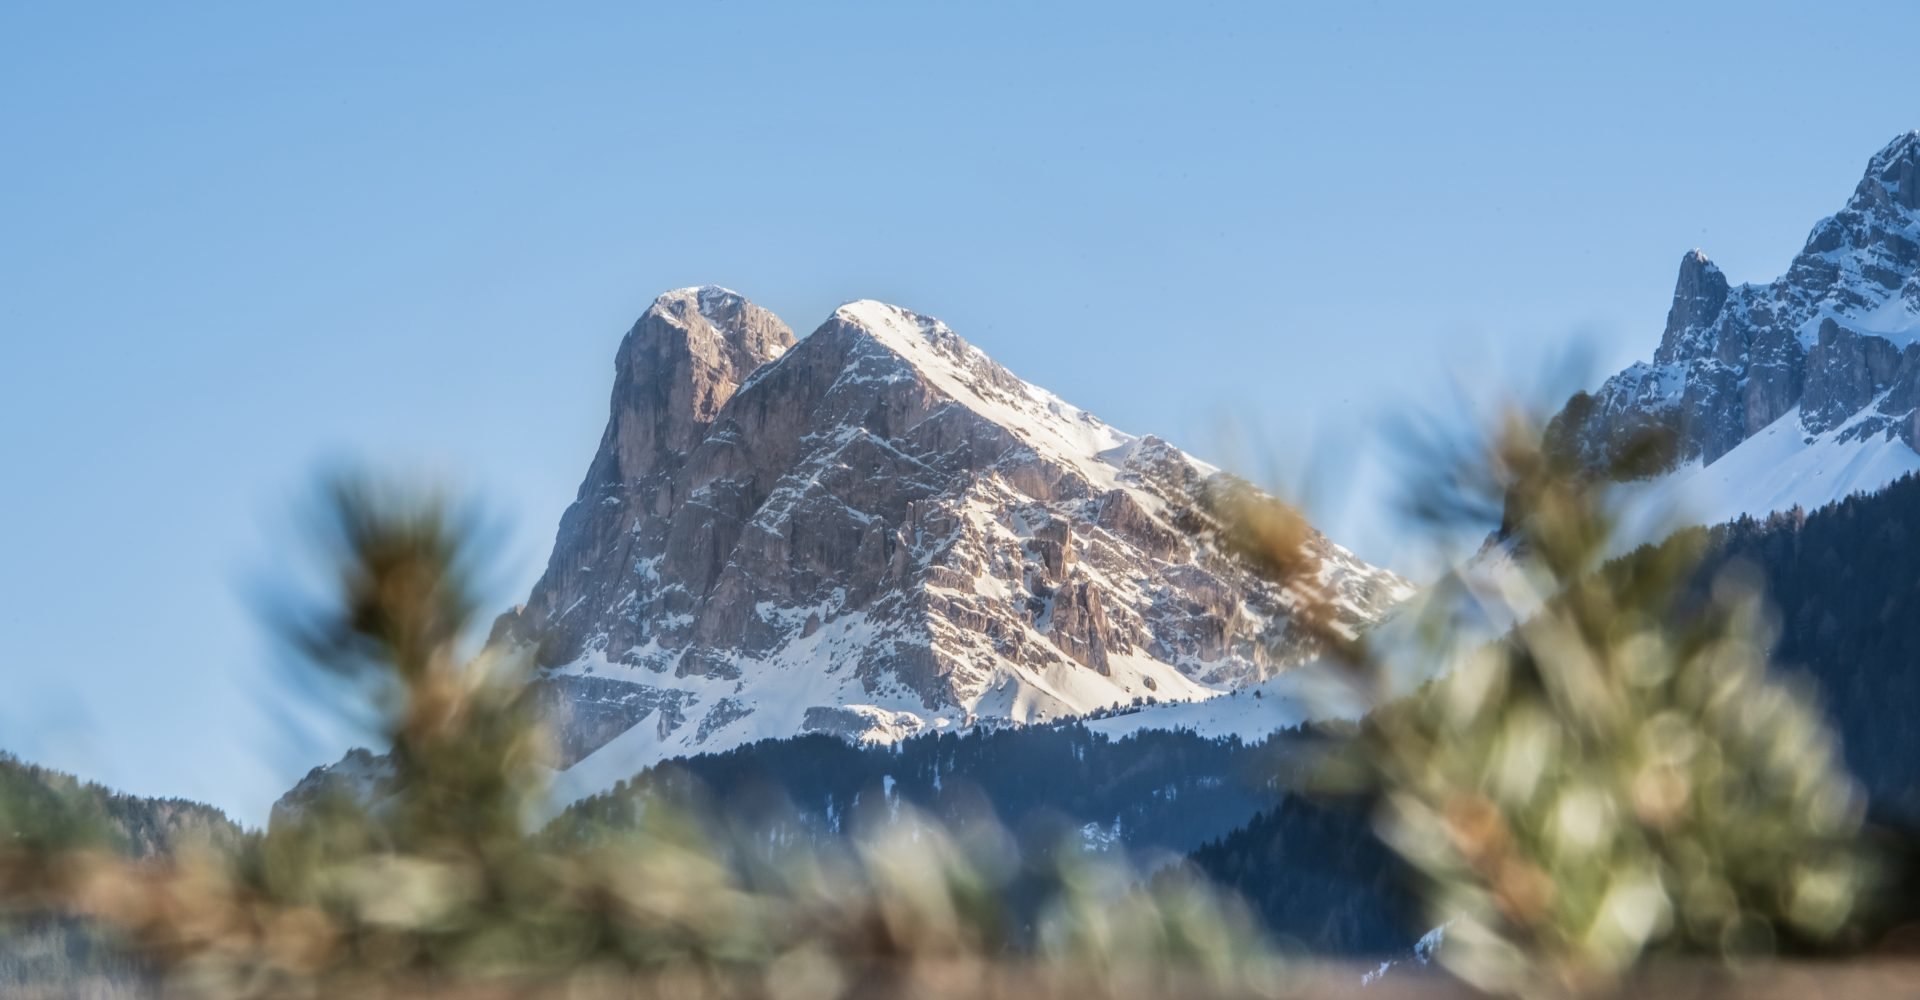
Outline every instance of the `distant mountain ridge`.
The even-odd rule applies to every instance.
[[[1920,467],[1920,130],[1900,135],[1872,157],[1842,211],[1817,223],[1785,274],[1768,283],[1735,285],[1698,249],[1684,255],[1662,337],[1651,363],[1637,363],[1608,379],[1595,393],[1577,393],[1551,423],[1548,436],[1553,447],[1591,467],[1607,466],[1633,438],[1654,427],[1672,432],[1677,445],[1663,498],[1690,507],[1693,520],[1707,524],[1793,506],[1814,507],[1857,491],[1874,489]]]
[[[563,719],[563,795],[596,791],[658,760],[809,731],[885,741],[927,731],[1068,717],[1137,699],[1195,701],[1265,679],[1313,655],[1313,642],[1290,622],[1291,595],[1208,542],[1207,491],[1248,488],[1158,439],[1125,434],[1012,374],[936,320],[876,301],[849,302],[804,340],[739,294],[710,285],[662,294],[621,343],[607,429],[576,500],[563,517],[550,565],[524,606],[500,618],[495,638],[537,644],[543,696]],[[1411,588],[1315,533],[1307,542],[1321,569],[1313,585],[1339,608],[1343,628],[1365,629]]]

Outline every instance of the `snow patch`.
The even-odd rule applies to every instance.
[[[1878,490],[1906,475],[1920,471],[1920,455],[1898,438],[1879,433],[1845,441],[1847,426],[1809,437],[1803,429],[1797,407],[1707,466],[1692,462],[1653,480],[1622,485],[1617,492],[1622,517],[1617,551],[1659,541],[1682,526],[1724,524],[1745,515],[1761,518],[1776,511],[1817,509],[1854,494]]]

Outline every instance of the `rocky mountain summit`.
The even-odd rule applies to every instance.
[[[1920,443],[1920,131],[1902,134],[1874,156],[1843,210],[1817,224],[1785,274],[1766,284],[1732,285],[1699,249],[1684,255],[1662,338],[1651,363],[1637,363],[1607,380],[1596,392],[1575,395],[1548,430],[1554,445],[1594,467],[1610,464],[1624,444],[1651,427],[1672,430],[1678,445],[1672,472],[1723,468],[1711,478],[1720,497],[1725,515],[1826,499],[1856,489],[1875,488],[1916,467]]]
[[[1313,644],[1288,614],[1306,585],[1337,605],[1344,628],[1363,629],[1409,591],[1406,583],[1315,534],[1306,542],[1318,564],[1317,578],[1280,587],[1207,541],[1212,493],[1248,488],[1159,439],[1125,434],[1011,374],[936,320],[871,300],[849,303],[799,342],[776,317],[725,288],[705,287],[662,294],[619,346],[608,426],[575,502],[563,517],[549,566],[525,605],[499,619],[496,638],[536,645],[542,696],[563,720],[563,794],[592,792],[661,759],[809,731],[888,741],[926,730],[1061,718],[1136,700],[1198,700],[1262,680],[1314,655]]]

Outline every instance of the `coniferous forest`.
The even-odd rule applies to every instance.
[[[1282,782],[1308,752],[1304,743],[1281,739],[1251,746],[1235,738],[1211,739],[1180,731],[1146,731],[1115,740],[1075,723],[928,736],[889,746],[856,746],[826,734],[764,741],[723,753],[699,756],[645,771],[610,792],[578,803],[555,823],[556,836],[576,835],[597,825],[628,826],[644,794],[697,789],[734,813],[765,816],[771,810],[793,815],[818,834],[831,837],[851,829],[867,809],[891,812],[907,806],[944,821],[962,820],[986,807],[1030,848],[1044,849],[1068,836],[1090,847],[1121,846],[1140,854],[1183,854],[1239,826],[1280,798]]]
[[[1920,731],[1914,720],[1920,705],[1920,575],[1920,480],[1909,476],[1874,494],[1852,496],[1814,512],[1792,511],[1758,519],[1748,517],[1668,544],[1697,544],[1704,537],[1707,551],[1697,586],[1703,591],[1726,571],[1753,577],[1775,612],[1780,632],[1773,659],[1786,670],[1804,672],[1843,739],[1846,763],[1882,815],[1911,825],[1920,818]]]

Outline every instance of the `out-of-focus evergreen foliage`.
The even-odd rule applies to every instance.
[[[135,860],[97,846],[86,824],[37,799],[22,812],[44,825],[0,847],[0,902],[11,912],[69,914],[111,928],[178,993],[218,996],[455,996],[475,992],[622,997],[638,987],[672,996],[974,995],[1016,963],[1027,993],[1091,995],[1190,988],[1235,991],[1270,981],[1273,969],[1253,919],[1238,902],[1176,868],[1145,878],[1122,856],[1083,851],[1075,844],[1032,857],[986,812],[945,823],[894,797],[836,822],[847,836],[823,843],[771,809],[706,808],[689,775],[663,781],[644,801],[622,797],[623,815],[542,836],[535,831],[548,743],[529,694],[524,658],[512,650],[458,651],[473,626],[471,523],[432,499],[349,484],[332,490],[324,535],[332,587],[282,620],[301,651],[364,697],[390,738],[390,773],[373,799],[328,790],[279,814],[259,844],[235,854],[190,851]],[[1076,751],[1072,736],[1062,736],[1052,754],[1062,762]],[[1038,777],[1030,796],[1067,793]],[[963,752],[958,740],[932,750]],[[935,753],[925,775],[941,775]]]
[[[1777,637],[1771,657],[1785,676],[1804,674],[1839,739],[1847,767],[1868,794],[1872,816],[1898,829],[1875,840],[1889,849],[1881,862],[1895,865],[1912,851],[1911,832],[1920,826],[1920,610],[1920,478],[1909,477],[1873,494],[1856,495],[1815,511],[1788,511],[1709,528],[1693,528],[1608,565],[1605,571],[1622,587],[1653,561],[1691,568],[1676,598],[1676,618],[1705,613],[1716,582],[1734,577],[1764,596]],[[1342,928],[1354,927],[1380,951],[1403,946],[1408,925],[1382,917],[1415,918],[1396,859],[1373,839],[1365,811],[1294,798],[1193,855],[1202,870],[1248,897],[1272,931],[1316,945],[1317,920]],[[1915,901],[1896,898],[1915,884],[1914,873],[1882,868],[1872,895],[1881,901],[1876,923],[1894,923],[1917,911]],[[1325,869],[1303,861],[1328,858]]]
[[[1297,733],[1256,746],[1160,731],[1111,740],[1073,724],[920,739],[895,747],[853,747],[825,736],[770,742],[648,771],[536,832],[546,746],[521,659],[504,650],[458,655],[473,618],[467,527],[442,506],[350,488],[334,493],[334,599],[289,622],[312,662],[352,681],[387,727],[393,750],[376,798],[321,793],[252,838],[203,807],[120,796],[8,760],[0,762],[0,803],[11,835],[0,865],[25,950],[0,959],[0,986],[37,968],[117,968],[73,918],[112,928],[169,988],[221,995],[452,993],[475,987],[618,996],[636,981],[680,995],[969,995],[1017,969],[1034,994],[1142,994],[1272,987],[1276,953],[1231,888],[1241,891],[1278,935],[1325,953],[1398,951],[1426,924],[1449,924],[1440,961],[1485,986],[1519,993],[1607,985],[1651,952],[1745,956],[1804,941],[1861,946],[1858,898],[1871,871],[1860,848],[1858,803],[1811,693],[1769,675],[1769,633],[1733,566],[1747,565],[1785,615],[1778,653],[1825,684],[1867,786],[1890,811],[1910,810],[1914,628],[1898,613],[1917,597],[1906,511],[1920,506],[1913,483],[1826,511],[1691,533],[1598,570],[1613,525],[1587,485],[1562,477],[1514,434],[1486,462],[1506,515],[1497,594],[1514,612],[1512,631],[1491,641],[1417,607],[1399,637],[1454,668],[1411,696],[1386,697],[1351,734]],[[1317,573],[1298,556],[1295,517],[1275,506],[1229,524],[1236,541],[1292,580],[1303,627],[1316,627]],[[1327,744],[1358,752],[1378,808],[1290,795],[1354,762]],[[1384,676],[1388,643],[1340,633],[1327,619],[1325,648],[1359,676]],[[1142,875],[1117,848],[1191,860]],[[1426,508],[1439,518],[1467,492],[1456,478]],[[139,972],[101,980],[109,988],[146,982]]]
[[[1482,989],[1529,995],[1612,988],[1649,954],[1676,952],[1736,960],[1814,944],[1856,950],[1868,941],[1861,904],[1876,873],[1862,841],[1863,800],[1847,773],[1816,693],[1770,669],[1768,625],[1752,587],[1724,573],[1701,585],[1700,548],[1681,543],[1645,549],[1609,566],[1627,509],[1607,480],[1631,477],[1672,446],[1657,427],[1619,452],[1610,476],[1596,476],[1542,447],[1539,420],[1512,410],[1482,429],[1451,438],[1428,427],[1410,435],[1417,474],[1410,478],[1406,510],[1438,540],[1497,518],[1500,528],[1468,565],[1430,589],[1373,635],[1346,635],[1321,613],[1311,566],[1294,568],[1297,620],[1326,634],[1332,676],[1371,697],[1354,753],[1376,796],[1373,826],[1416,875],[1428,923],[1448,926],[1439,961]],[[1228,539],[1257,561],[1285,569],[1301,558],[1299,516],[1273,504],[1243,511]],[[1421,676],[1434,678],[1409,694],[1403,685]]]

